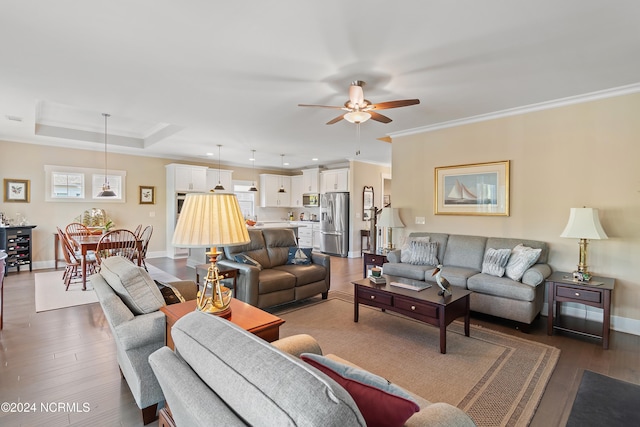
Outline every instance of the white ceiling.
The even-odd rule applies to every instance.
[[[256,166],[280,168],[282,153],[292,169],[319,164],[324,165],[353,159],[390,165],[391,145],[376,138],[514,108],[626,86],[635,91],[640,81],[640,3],[636,0],[441,1],[426,0],[384,1],[336,0],[314,1],[287,0],[261,1],[56,0],[25,0],[0,2],[0,138],[14,141],[103,150],[104,112],[109,114],[109,151],[184,159],[218,159],[217,144],[221,144],[221,163],[250,166],[251,150],[256,149]],[[419,97],[420,105],[382,111],[394,121],[387,125],[369,120],[359,128],[345,120],[333,125],[324,125],[340,113],[336,110],[297,107],[297,103],[341,105],[347,100],[351,80],[366,80],[365,97],[374,103]]]

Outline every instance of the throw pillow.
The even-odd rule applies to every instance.
[[[516,281],[520,281],[526,270],[536,263],[540,256],[542,249],[535,249],[519,244],[512,251],[505,272],[508,277]]]
[[[400,254],[402,263],[410,263],[413,255],[411,248],[412,242],[422,242],[426,243],[430,242],[430,236],[417,236],[415,237],[410,237],[406,238],[401,248]]]
[[[506,267],[510,257],[511,253],[511,249],[499,249],[489,248],[486,252],[484,258],[482,266],[482,273],[500,277],[504,276]]]
[[[234,257],[235,261],[241,263],[250,265],[255,266],[261,271],[263,268],[261,264],[259,262],[252,258],[244,254],[239,254]]]
[[[168,283],[161,282],[155,279],[155,282],[163,296],[166,304],[169,305],[178,303],[185,302],[185,298],[181,294],[177,288]]]
[[[383,378],[358,368],[352,367],[316,354],[304,353],[299,357],[303,360],[327,375],[343,387],[350,394],[364,418],[368,427],[384,427],[403,426],[406,420],[421,409],[408,392]]]
[[[415,241],[411,243],[411,248],[412,256],[409,262],[410,264],[419,265],[426,265],[435,266],[439,264],[437,257],[438,242],[423,242]]]
[[[311,256],[312,248],[300,248],[296,246],[289,247],[287,264],[300,265],[310,265],[312,261]]]

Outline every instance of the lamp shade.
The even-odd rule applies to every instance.
[[[377,225],[381,227],[396,228],[403,228],[404,226],[399,216],[399,208],[383,208],[380,215],[380,219],[378,220]]]
[[[569,220],[560,237],[584,239],[607,239],[608,237],[601,225],[599,220],[598,209],[590,208],[571,208]]]
[[[186,195],[185,201],[178,220],[172,241],[173,246],[188,248],[202,248],[230,246],[248,243],[250,241],[246,225],[237,199],[234,194],[207,193],[191,193]]]

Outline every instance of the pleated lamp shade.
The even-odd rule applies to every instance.
[[[179,217],[173,237],[172,244],[177,247],[190,248],[198,248],[221,247],[245,244],[250,241],[246,225],[237,199],[234,194],[209,193],[191,193],[186,195],[185,201]]]

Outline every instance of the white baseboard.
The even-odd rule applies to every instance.
[[[603,311],[604,310],[580,304],[562,303],[562,315],[564,315],[597,322],[602,322]],[[640,335],[640,320],[611,315],[611,329],[619,332],[628,333],[634,335]],[[542,309],[542,315],[546,316],[548,312],[548,304],[545,302]]]

